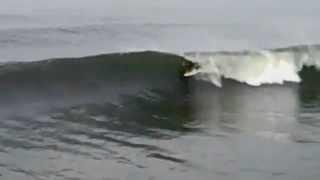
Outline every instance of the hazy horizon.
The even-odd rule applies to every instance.
[[[230,0],[203,0],[187,3],[181,0],[167,0],[155,2],[150,2],[146,0],[139,0],[134,2],[127,0],[94,0],[90,1],[84,0],[60,0],[52,1],[30,0],[3,0],[0,9],[0,47],[1,61],[28,59],[40,59],[59,56],[79,56],[98,53],[121,52],[131,50],[157,50],[168,51],[173,53],[196,50],[210,51],[273,48],[304,44],[318,44],[320,40],[318,33],[320,29],[320,24],[316,23],[320,16],[316,9],[320,3],[314,0],[306,2],[276,1],[258,1],[252,0],[237,2]],[[54,32],[53,28],[62,28],[78,32],[78,36],[61,32],[65,37],[61,40],[54,38],[57,34],[47,35]],[[36,54],[31,52],[28,38],[32,42],[32,46],[42,48],[43,52]],[[95,27],[99,29],[100,35],[86,29]],[[132,26],[116,30],[117,24]],[[15,49],[10,49],[13,45],[6,42],[16,42]],[[19,57],[15,54],[18,49],[21,53]],[[19,35],[13,33],[13,29],[19,32]],[[33,28],[33,32],[40,31],[43,33],[30,33]],[[72,44],[69,48],[64,48],[67,44]],[[188,25],[188,27],[176,26],[177,25]],[[114,39],[114,32],[118,38]],[[48,32],[41,30],[46,28]],[[162,26],[152,26],[153,24]],[[19,41],[28,41],[22,43]]]

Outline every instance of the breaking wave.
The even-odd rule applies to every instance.
[[[295,46],[284,48],[266,50],[254,51],[230,52],[226,51],[216,52],[188,52],[184,54],[184,57],[196,63],[196,67],[186,73],[185,76],[192,76],[196,75],[197,78],[211,82],[217,86],[222,87],[222,79],[232,79],[253,86],[259,86],[265,84],[282,84],[286,82],[301,82],[301,78],[298,74],[306,67],[314,67],[319,70],[320,68],[320,45],[303,45],[299,46]]]
[[[115,92],[122,92],[133,91],[134,88],[142,90],[151,89],[170,89],[176,92],[177,88],[184,88],[189,80],[204,80],[212,83],[221,88],[224,79],[230,79],[253,86],[259,86],[265,84],[282,84],[286,82],[310,82],[317,85],[316,80],[320,73],[316,73],[320,68],[320,45],[313,45],[311,46],[297,46],[278,49],[255,51],[229,52],[225,51],[215,52],[187,52],[182,55],[151,51],[106,54],[77,58],[63,58],[29,62],[12,62],[0,64],[0,81],[2,93],[0,93],[0,100],[7,99],[11,96],[16,97],[16,94],[26,93],[33,94],[38,96],[42,94],[54,97],[56,93],[64,94],[70,91],[71,94],[92,92],[96,93],[101,90],[102,94],[108,90]],[[187,78],[183,76],[192,76],[192,78]],[[24,95],[19,99],[25,99]],[[125,88],[130,86],[129,90]]]

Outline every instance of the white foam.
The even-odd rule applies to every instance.
[[[200,52],[186,53],[184,57],[199,64],[200,68],[192,70],[184,75],[187,76],[192,76],[196,75],[200,79],[209,81],[220,87],[222,86],[221,79],[223,78],[232,79],[253,86],[259,86],[265,84],[282,84],[286,82],[300,82],[299,71],[305,66],[311,66],[320,67],[320,50],[318,46],[301,46],[299,47],[292,47],[284,49],[267,50],[259,51],[229,52],[220,52],[208,53]]]

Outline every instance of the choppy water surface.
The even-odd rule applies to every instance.
[[[75,59],[54,60],[29,63],[6,64],[1,67],[0,80],[1,84],[0,151],[0,177],[5,180],[18,179],[138,179],[289,179],[318,179],[320,164],[320,87],[316,77],[320,75],[312,68],[304,69],[300,75],[303,80],[301,84],[271,85],[252,87],[232,81],[224,80],[222,88],[218,88],[212,84],[194,79],[181,77],[181,72],[188,63],[182,58],[172,55],[147,52],[121,55],[117,54]]]

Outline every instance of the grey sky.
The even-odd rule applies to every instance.
[[[206,16],[216,19],[214,16],[220,16],[220,18],[231,18],[251,16],[253,18],[268,16],[272,17],[277,16],[317,16],[319,15],[318,11],[320,3],[316,0],[303,1],[285,0],[245,0],[241,1],[229,0],[199,0],[195,1],[175,0],[163,0],[159,1],[141,0],[59,0],[49,1],[47,0],[1,0],[0,13],[9,13],[18,14],[67,12],[72,13],[81,12],[90,15],[96,15],[94,14],[105,15],[130,16],[135,15],[139,16],[166,15],[168,12],[172,17],[175,13],[188,17],[205,17],[210,20],[210,18]]]

